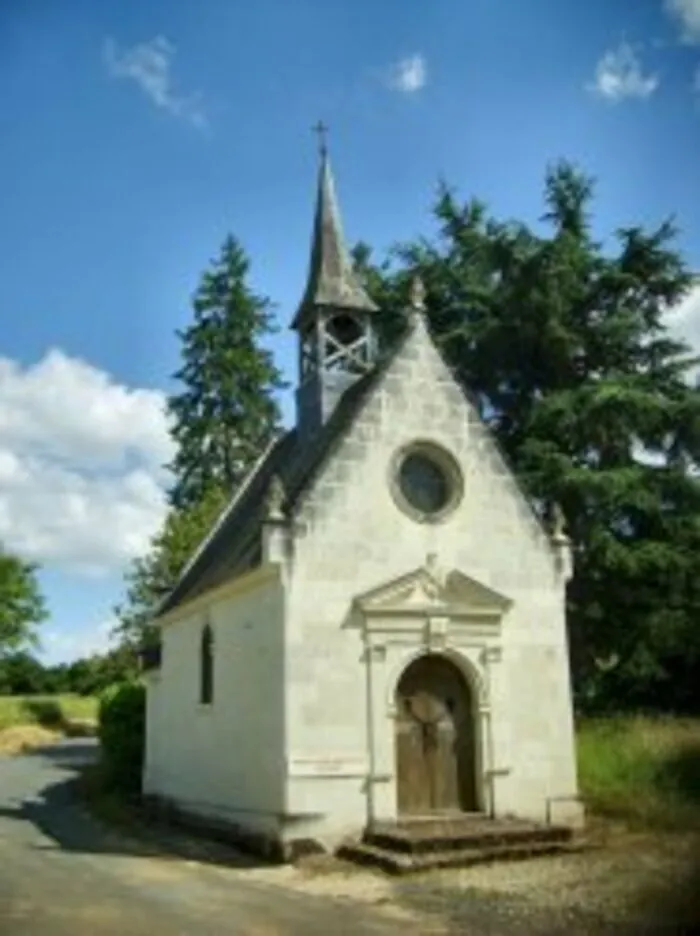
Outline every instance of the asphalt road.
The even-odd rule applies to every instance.
[[[232,870],[196,861],[167,858],[100,825],[86,813],[73,793],[77,767],[95,754],[94,742],[82,740],[64,742],[28,756],[0,758],[0,934],[11,936],[162,936],[217,936],[224,933],[245,936],[335,936],[363,934],[407,934],[406,921],[391,920],[374,908],[279,888],[251,875],[231,874]]]

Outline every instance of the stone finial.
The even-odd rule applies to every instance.
[[[412,280],[411,284],[409,300],[411,311],[423,312],[425,308],[426,288],[420,275],[415,275]]]
[[[550,540],[555,556],[556,565],[559,573],[564,581],[569,581],[573,574],[573,551],[571,541],[566,532],[566,519],[559,503],[554,503],[551,510],[551,527]]]
[[[565,543],[569,541],[566,531],[566,518],[560,505],[556,502],[552,508],[552,522],[551,537],[554,542]]]
[[[282,481],[279,475],[274,475],[269,483],[266,499],[266,516],[268,520],[280,520],[284,519],[284,514],[283,509],[286,496],[286,492]]]

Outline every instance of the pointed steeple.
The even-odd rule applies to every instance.
[[[334,411],[347,390],[358,380],[372,369],[376,361],[377,343],[372,320],[377,309],[354,270],[345,244],[332,175],[324,139],[325,127],[320,123],[316,129],[320,137],[320,167],[310,265],[305,293],[292,325],[298,331],[299,381],[296,393],[297,405],[297,426],[302,438],[311,439],[320,431]]]
[[[345,244],[333,177],[325,143],[322,143],[316,208],[308,279],[303,299],[292,323],[292,328],[300,329],[318,308],[332,308],[338,311],[374,312],[378,308],[368,295],[353,269],[349,254]]]

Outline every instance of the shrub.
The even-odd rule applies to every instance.
[[[98,713],[98,734],[101,746],[103,764],[108,782],[117,789],[132,793],[140,793],[145,741],[145,711],[146,699],[145,686],[139,681],[125,681],[114,685],[103,692],[100,698]]]

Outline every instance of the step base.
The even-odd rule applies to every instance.
[[[488,846],[477,848],[461,848],[442,851],[414,852],[401,852],[362,842],[351,842],[341,846],[337,853],[339,858],[370,867],[374,867],[393,875],[407,874],[437,869],[461,868],[501,861],[515,861],[544,856],[577,852],[586,847],[582,840],[571,840],[567,842],[537,842]]]
[[[519,860],[531,857],[576,851],[586,846],[584,839],[568,827],[543,825],[515,819],[493,819],[483,816],[462,816],[458,817],[376,823],[366,829],[360,841],[347,841],[338,851],[339,857],[366,865],[372,865],[392,874],[400,874],[436,868],[465,867],[472,865],[505,860]]]
[[[572,839],[573,832],[570,828],[562,826],[550,826],[512,819],[497,820],[479,816],[464,818],[405,821],[394,823],[376,823],[366,829],[362,837],[362,843],[392,851],[415,854],[420,853],[452,851],[462,849],[478,849],[512,845],[531,844],[566,843]]]

